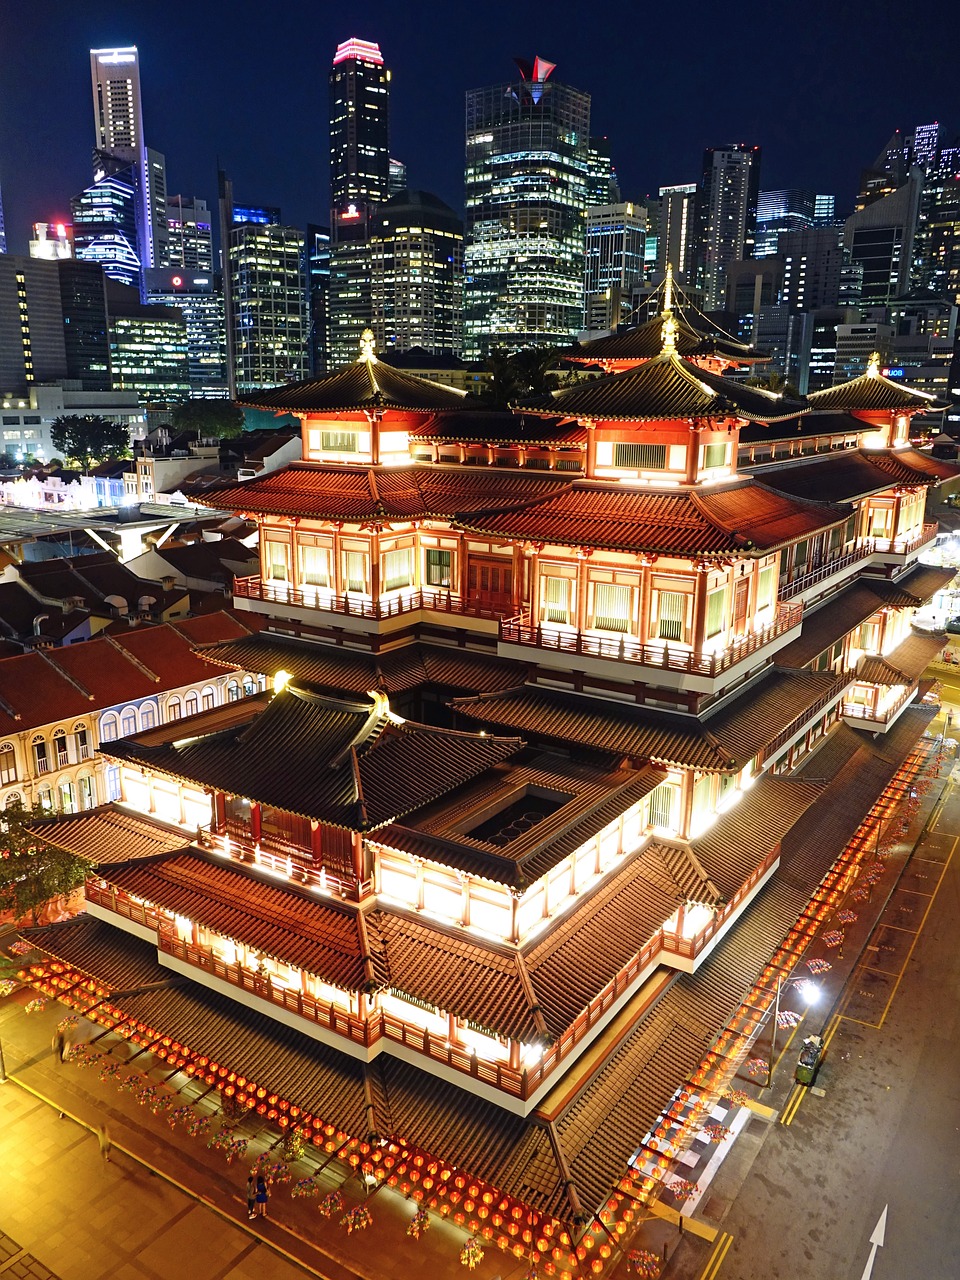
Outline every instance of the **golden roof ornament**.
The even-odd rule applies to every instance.
[[[667,311],[664,315],[662,327],[662,354],[673,356],[677,355],[676,341],[678,329],[677,322],[671,311]]]
[[[876,378],[880,376],[880,353],[875,351],[869,356],[868,366],[865,375],[871,378]]]
[[[673,308],[673,272],[672,263],[666,262],[663,297],[663,312],[665,315],[671,312]]]
[[[376,363],[377,359],[375,347],[375,339],[373,331],[367,327],[362,333],[360,340],[360,351],[359,360],[368,363]]]

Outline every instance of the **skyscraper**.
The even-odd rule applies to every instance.
[[[657,270],[662,276],[668,263],[672,266],[675,277],[682,283],[692,283],[693,265],[693,251],[695,244],[696,220],[696,197],[697,187],[695,182],[659,187],[659,218],[657,253]]]
[[[329,320],[328,309],[331,263],[331,238],[329,226],[308,223],[306,230],[306,258],[307,296],[309,331],[309,372],[316,377],[328,371],[328,340]]]
[[[863,267],[863,278],[860,301],[863,306],[883,306],[910,289],[914,242],[924,181],[923,170],[914,166],[906,180],[897,190],[870,202],[845,220],[843,240],[852,262]]]
[[[564,345],[583,328],[584,235],[590,141],[590,95],[549,78],[555,65],[537,56],[532,63],[517,59],[520,80],[467,92],[466,103],[466,255],[465,345],[468,358],[484,357],[496,345],[516,349],[532,345]]]
[[[728,264],[752,256],[756,226],[761,150],[759,146],[737,143],[705,150],[697,203],[697,284],[704,292],[704,305],[707,310],[722,308],[725,292],[725,271]]]
[[[99,263],[108,277],[126,285],[138,285],[141,266],[137,216],[138,202],[135,172],[131,165],[117,173],[104,176],[71,200],[75,256],[81,260]]]
[[[213,272],[213,263],[211,218],[209,209],[205,200],[195,197],[188,198],[181,195],[168,197],[166,208],[167,232],[166,266],[183,268],[188,271]]]
[[[373,329],[378,350],[422,348],[433,355],[461,354],[463,335],[463,224],[455,212],[441,200],[428,192],[407,190],[392,197],[378,209],[370,241],[372,275]]]
[[[331,262],[328,301],[329,328],[328,361],[332,368],[353,361],[358,354],[361,333],[372,324],[369,243],[375,208],[388,198],[390,182],[389,125],[390,74],[377,43],[352,38],[338,45],[329,76],[331,220]]]
[[[143,295],[146,302],[176,309],[182,314],[185,327],[190,395],[195,398],[224,398],[227,393],[225,331],[223,297],[213,272],[181,267],[147,269],[143,273]]]
[[[142,303],[139,290],[107,281],[107,309],[109,321],[111,366],[114,389],[134,390],[146,400],[163,403],[187,400],[190,394],[186,327],[182,313],[178,308]]]
[[[770,191],[760,191],[758,197],[755,243],[753,256],[759,258],[778,253],[777,238],[780,233],[803,229],[812,226],[815,220],[816,194],[811,191],[796,189]]]
[[[587,327],[592,330],[614,329],[622,322],[624,306],[628,309],[632,290],[643,281],[647,222],[646,209],[630,202],[587,207],[586,216],[585,255],[585,295],[587,314]]]
[[[925,178],[921,195],[919,216],[914,249],[914,283],[960,306],[960,164],[954,154],[944,152]]]
[[[133,172],[132,182],[137,196],[137,253],[143,267],[162,265],[165,259],[166,227],[166,180],[164,155],[146,145],[144,135],[138,49],[134,46],[90,50],[90,57],[95,127],[94,176],[95,183],[128,168]]]
[[[590,139],[588,154],[588,176],[587,205],[596,207],[620,203],[620,189],[613,160],[609,139],[603,136]]]
[[[232,226],[228,234],[229,282],[224,285],[230,290],[236,387],[243,392],[306,377],[308,370],[308,333],[304,263],[304,235],[299,229],[272,223],[244,222]]]

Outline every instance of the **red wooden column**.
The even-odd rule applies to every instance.
[[[702,655],[706,621],[706,589],[709,566],[702,561],[694,565],[696,574],[695,585],[693,628],[693,653],[698,657]]]
[[[251,837],[255,843],[259,843],[261,839],[262,829],[262,810],[260,802],[252,801],[250,809],[250,831]]]
[[[587,430],[586,445],[585,478],[594,478],[596,473],[596,423],[585,419],[582,424]]]
[[[352,870],[358,884],[365,879],[365,863],[362,834],[354,831],[351,836]]]
[[[702,425],[696,421],[691,421],[687,444],[685,484],[692,485],[696,483],[699,467],[699,453]]]

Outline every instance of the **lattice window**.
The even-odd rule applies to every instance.
[[[616,443],[614,447],[614,465],[620,468],[639,470],[661,470],[667,467],[667,448],[665,444]]]
[[[650,794],[648,811],[650,824],[658,828],[673,829],[674,825],[673,817],[677,795],[677,790],[673,785],[665,783],[655,788]]]
[[[570,622],[570,582],[567,578],[547,576],[545,580],[545,592],[544,617],[546,621],[565,624]]]
[[[449,588],[452,584],[452,552],[448,550],[436,549],[426,549],[426,582],[428,586]]]
[[[356,453],[358,449],[358,435],[357,431],[339,430],[322,430],[321,435],[321,448],[323,452],[345,452]]]
[[[629,631],[631,598],[630,587],[623,585],[597,583],[594,587],[594,629],[625,633]]]
[[[726,595],[726,588],[719,588],[707,594],[706,635],[709,639],[722,631],[724,626]]]
[[[686,597],[682,592],[660,591],[658,607],[658,627],[657,634],[660,639],[679,641],[683,640],[686,608]]]

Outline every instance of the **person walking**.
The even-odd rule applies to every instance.
[[[101,1123],[98,1127],[97,1132],[100,1154],[105,1164],[110,1162],[110,1153],[112,1148],[112,1144],[108,1128],[105,1123]]]
[[[248,1219],[252,1220],[255,1216],[256,1210],[257,1186],[257,1180],[252,1170],[248,1175],[246,1187],[246,1194],[248,1214]]]
[[[257,1175],[256,1180],[256,1190],[255,1195],[256,1211],[257,1216],[266,1218],[267,1214],[267,1205],[269,1197],[269,1193],[265,1179],[262,1173]]]
[[[66,1038],[63,1030],[58,1027],[54,1035],[52,1047],[55,1060],[58,1065],[63,1063],[66,1045]]]

